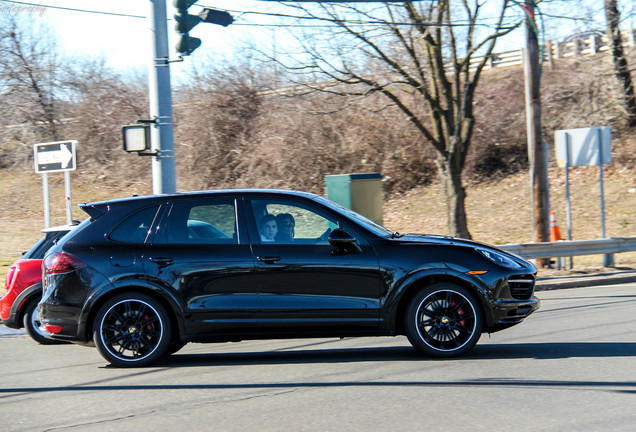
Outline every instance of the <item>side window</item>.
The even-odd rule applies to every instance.
[[[169,243],[208,244],[238,244],[238,239],[236,232],[236,216],[234,200],[227,199],[225,200],[185,201],[175,202],[169,215],[166,230],[167,239]]]
[[[144,243],[150,234],[154,219],[160,206],[156,205],[139,211],[129,216],[116,226],[110,234],[109,236],[111,240],[130,243]]]
[[[261,243],[296,244],[328,244],[328,236],[331,231],[339,226],[337,221],[322,214],[312,208],[293,203],[278,201],[274,202],[266,200],[252,200],[252,207]]]

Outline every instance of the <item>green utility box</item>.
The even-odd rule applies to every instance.
[[[383,214],[382,177],[380,173],[370,173],[368,174],[353,174],[331,175],[325,176],[326,194],[328,199],[353,210],[379,224],[382,224],[383,218]]]

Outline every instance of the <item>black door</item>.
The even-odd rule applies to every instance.
[[[233,198],[215,198],[204,197],[197,199],[174,200],[163,224],[164,229],[159,238],[144,254],[144,266],[147,275],[160,281],[177,295],[184,311],[185,333],[190,336],[219,335],[227,333],[257,331],[257,293],[254,281],[255,267],[246,231],[237,217],[237,201]]]
[[[345,250],[332,246],[327,239],[332,229],[341,228],[355,235],[342,219],[313,203],[287,199],[251,199],[248,214],[255,216],[250,224],[252,244],[257,269],[259,297],[258,306],[261,318],[261,330],[282,332],[311,331],[330,333],[339,329],[358,330],[363,331],[378,328],[379,310],[380,281],[377,256],[372,247],[363,237],[357,236],[358,250]],[[271,232],[272,219],[276,222],[276,232],[273,238]]]

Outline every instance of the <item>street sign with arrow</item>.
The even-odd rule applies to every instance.
[[[34,144],[34,161],[36,173],[47,173],[69,171],[77,169],[76,158],[76,149],[77,141],[72,140],[68,141],[64,141],[44,143]]]

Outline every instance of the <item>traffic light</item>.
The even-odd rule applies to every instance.
[[[183,55],[189,55],[197,48],[201,45],[201,39],[189,37],[189,31],[201,21],[200,17],[188,14],[188,8],[194,4],[198,0],[173,0],[173,4],[177,11],[174,17],[176,22],[175,27],[176,31],[182,35],[176,45],[177,51]]]
[[[233,18],[228,12],[216,10],[208,8],[204,8],[204,9],[199,15],[199,16],[203,22],[211,23],[220,25],[226,27],[233,22]]]
[[[174,17],[176,22],[175,27],[176,31],[182,35],[176,45],[176,50],[182,55],[189,55],[197,48],[201,45],[201,40],[190,36],[189,31],[201,22],[213,23],[218,25],[227,26],[233,22],[232,16],[227,12],[206,8],[198,15],[192,15],[188,13],[188,8],[198,1],[196,0],[173,0],[173,4],[177,11]]]

